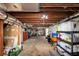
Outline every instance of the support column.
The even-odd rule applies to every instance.
[[[3,40],[3,20],[0,19],[0,56],[4,55],[3,54],[3,47],[4,49]]]

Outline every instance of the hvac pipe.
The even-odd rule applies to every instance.
[[[0,10],[0,19],[4,20],[4,23],[8,23],[9,24],[13,23],[14,24],[21,25],[23,28],[24,26],[21,21],[20,21],[14,17],[7,13],[1,9]]]
[[[2,10],[0,8],[0,19],[4,20],[8,17],[7,14],[8,13],[6,13]]]

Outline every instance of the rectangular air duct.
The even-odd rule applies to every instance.
[[[5,3],[3,6],[1,3],[1,7],[2,7],[4,6],[5,8],[1,8],[4,9],[6,8],[7,10],[7,12],[39,12],[40,11],[39,8],[39,3]]]
[[[25,3],[27,4],[22,4],[23,11],[30,12],[39,12],[39,4],[37,3]]]

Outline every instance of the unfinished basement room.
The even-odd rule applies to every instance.
[[[0,3],[0,56],[79,56],[79,3]]]

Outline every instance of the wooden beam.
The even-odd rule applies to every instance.
[[[41,18],[42,17],[44,13],[40,12],[39,14],[39,12],[35,13],[31,12],[33,13],[29,13],[19,12],[10,13],[12,12],[9,13],[24,23],[35,23],[35,22],[39,23],[43,23],[43,21]],[[48,15],[48,19],[44,21],[45,23],[49,22],[47,23],[55,23],[67,17],[73,13],[69,12],[71,13],[67,12],[49,12],[47,13]]]
[[[41,12],[46,11],[44,12],[51,11],[49,12],[58,11],[73,11],[71,12],[79,11],[79,7],[57,7],[59,8],[55,7],[51,7],[53,8],[40,8],[40,10]]]
[[[79,7],[79,3],[40,3],[40,7],[51,7],[49,8],[54,7]]]
[[[15,12],[11,13],[10,11],[10,14],[17,18],[40,18],[46,13],[40,12],[42,13],[30,13],[24,12],[26,13],[22,12]],[[47,17],[52,18],[56,18],[59,17],[57,18],[67,17],[73,13],[70,12],[51,12],[46,14],[49,16]]]
[[[36,18],[38,19],[30,18],[18,18],[18,20],[22,21],[20,20],[29,21],[44,21],[42,20],[47,21],[59,21],[65,18],[52,18],[44,19],[40,19]]]
[[[44,22],[36,21],[34,22],[22,21],[24,23],[39,23],[37,24],[42,23],[57,23],[57,21],[48,22]]]
[[[65,18],[69,16],[70,15],[48,15],[48,18],[51,19],[61,18]],[[27,16],[29,17],[25,16],[21,16],[17,15],[19,16],[13,16],[19,19],[21,18],[22,19],[26,18],[27,19],[41,19],[42,15],[41,17],[36,16],[38,17]]]
[[[47,16],[48,14],[48,19],[43,21],[41,18],[45,13],[43,12],[34,12],[36,13],[32,12],[7,12],[12,15],[22,22],[24,23],[31,24],[29,23],[33,24],[37,23],[36,26],[39,25],[37,26],[44,26],[45,25],[46,27],[47,23],[55,23],[56,23],[67,17],[68,17],[74,13],[72,12],[46,12]],[[42,24],[43,22],[43,25]],[[52,24],[50,24],[50,25],[51,25]]]
[[[42,22],[49,23],[55,23],[62,20],[63,19],[57,19],[59,20],[55,19],[49,20],[51,19],[46,20],[42,20],[36,19],[38,20],[28,19],[18,19],[24,23],[44,23]]]
[[[41,3],[40,6],[40,11],[51,11],[49,12],[56,11],[79,11],[79,3]]]

